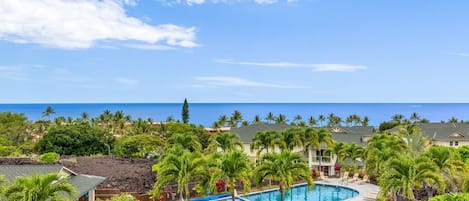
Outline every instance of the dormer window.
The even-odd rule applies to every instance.
[[[346,131],[342,128],[338,127],[334,127],[330,129],[331,132],[336,133],[346,133]]]
[[[454,138],[463,138],[464,136],[464,135],[458,132],[456,132],[451,134],[447,137]]]

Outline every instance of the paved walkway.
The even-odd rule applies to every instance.
[[[375,185],[369,183],[359,184],[353,183],[341,182],[340,179],[328,179],[327,181],[319,180],[320,181],[315,181],[315,183],[320,184],[334,185],[347,187],[358,191],[359,195],[353,198],[348,199],[347,201],[372,201],[376,200],[378,192],[379,192],[379,187]]]

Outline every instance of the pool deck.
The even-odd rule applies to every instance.
[[[359,184],[353,183],[343,182],[339,179],[337,179],[331,178],[331,179],[315,181],[316,184],[323,184],[330,185],[341,186],[353,189],[358,191],[359,195],[355,197],[346,200],[349,201],[372,201],[376,200],[378,192],[379,192],[379,187],[375,185],[369,183]]]

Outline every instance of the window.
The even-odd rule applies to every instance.
[[[454,141],[454,146],[458,146],[459,144],[459,142],[458,141]]]
[[[453,146],[453,141],[450,141],[449,146]]]

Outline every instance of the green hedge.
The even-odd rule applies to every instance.
[[[462,194],[446,194],[434,197],[428,200],[431,201],[469,201],[469,193],[466,193]]]

